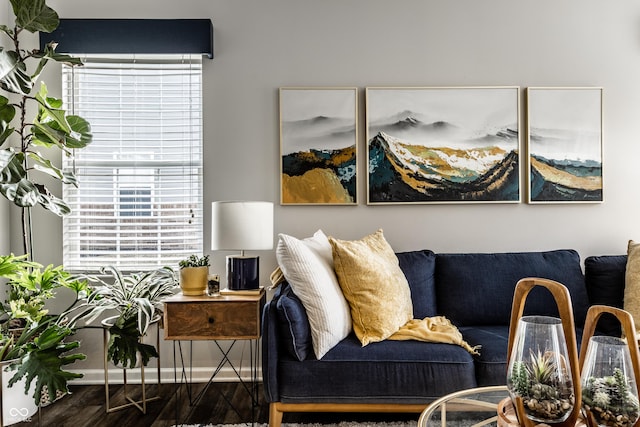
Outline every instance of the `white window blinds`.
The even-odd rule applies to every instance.
[[[196,55],[158,58],[142,57],[115,60],[98,57],[87,57],[83,67],[63,67],[63,96],[66,109],[89,120],[94,140],[88,147],[76,151],[73,158],[64,159],[64,166],[75,171],[78,181],[78,188],[68,185],[64,187],[64,197],[73,211],[63,219],[63,254],[65,268],[71,271],[94,272],[107,265],[116,266],[126,271],[140,271],[166,265],[176,267],[179,260],[193,253],[202,254],[203,221],[202,214],[202,122],[201,57]]]

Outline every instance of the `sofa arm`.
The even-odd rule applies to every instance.
[[[268,402],[274,402],[279,401],[277,374],[280,346],[278,336],[278,318],[276,310],[277,296],[265,305],[262,315],[262,374],[265,397]]]

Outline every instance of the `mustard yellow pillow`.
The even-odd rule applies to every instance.
[[[413,310],[408,282],[399,266],[398,260],[393,250],[384,238],[382,229],[357,241],[346,241],[328,237],[332,247],[334,266],[339,285],[350,307],[354,331],[363,346],[386,339],[396,332],[406,323],[413,318]]]
[[[631,314],[637,329],[640,328],[640,244],[630,240],[628,243],[627,256],[627,260],[625,276],[624,303],[623,308]]]

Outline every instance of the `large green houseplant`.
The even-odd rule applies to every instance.
[[[51,32],[59,26],[58,14],[45,4],[45,0],[10,0],[15,17],[15,26],[0,25],[0,31],[9,39],[9,45],[0,46],[0,146],[0,194],[22,209],[24,253],[33,255],[30,208],[39,205],[61,217],[69,212],[69,206],[44,184],[52,178],[56,182],[76,185],[73,171],[63,170],[40,152],[58,149],[68,156],[73,149],[85,147],[92,139],[89,123],[79,116],[67,114],[62,107],[62,101],[49,96],[46,85],[38,79],[50,60],[78,66],[82,62],[77,58],[57,53],[55,43],[50,43],[43,49],[25,49],[20,44],[21,32]],[[34,110],[35,117],[28,119],[29,109]]]
[[[67,382],[82,375],[63,370],[65,365],[84,359],[84,354],[74,352],[79,346],[79,342],[65,340],[74,333],[77,320],[88,312],[80,303],[87,293],[88,289],[87,282],[73,277],[60,266],[44,266],[26,259],[26,255],[18,256],[12,255],[0,256],[0,275],[7,283],[9,297],[6,302],[0,303],[0,361],[11,361],[10,367],[16,371],[9,382],[10,387],[22,378],[26,378],[26,391],[35,380],[35,402],[41,402],[44,390],[49,394],[44,399],[52,402],[59,393],[68,393]],[[74,298],[68,307],[59,314],[50,314],[45,304],[58,291],[63,289],[73,292]]]
[[[69,206],[49,188],[50,184],[77,184],[73,172],[55,165],[58,155],[71,155],[74,149],[81,148],[92,142],[89,123],[80,117],[67,114],[60,99],[49,96],[46,85],[40,81],[41,74],[50,61],[77,65],[81,63],[79,59],[57,53],[55,43],[49,44],[42,49],[26,49],[21,43],[22,33],[51,32],[59,26],[59,15],[42,0],[10,0],[15,19],[13,24],[0,25],[2,41],[0,48],[0,194],[21,209],[24,256],[7,255],[0,258],[0,283],[5,289],[0,319],[0,342],[1,360],[12,360],[11,367],[15,372],[9,384],[26,378],[26,392],[35,381],[35,401],[39,404],[45,389],[51,402],[60,393],[68,392],[67,381],[78,376],[62,369],[66,365],[86,356],[73,352],[80,344],[75,341],[65,341],[75,332],[75,321],[86,314],[76,303],[87,290],[85,281],[75,279],[61,267],[43,266],[33,261],[33,235],[31,223],[31,208],[39,205],[59,216],[69,213]],[[66,289],[72,290],[75,296],[70,309],[58,314],[49,313],[45,307],[46,302]],[[18,323],[21,329],[16,333],[13,329]]]

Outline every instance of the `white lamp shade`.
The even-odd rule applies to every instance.
[[[212,203],[211,240],[211,250],[271,250],[273,246],[273,203],[269,202],[243,201],[221,201]]]

